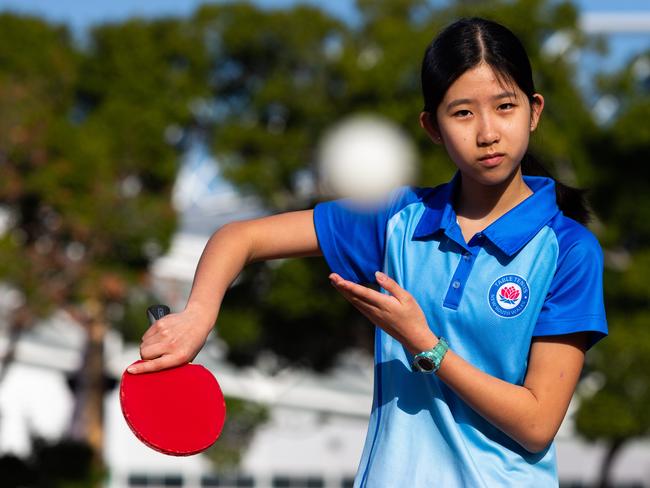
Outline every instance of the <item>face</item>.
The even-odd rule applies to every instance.
[[[463,175],[463,179],[468,178],[482,185],[498,185],[511,180],[513,175],[518,174],[520,163],[528,147],[530,133],[536,129],[544,103],[543,96],[534,94],[534,103],[530,103],[524,92],[514,83],[503,83],[487,64],[482,64],[461,75],[449,88],[436,112],[436,123],[425,113],[421,114],[420,121],[422,126],[429,134],[433,141],[444,146],[449,155]]]

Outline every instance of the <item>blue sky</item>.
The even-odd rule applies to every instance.
[[[76,29],[83,29],[94,23],[120,20],[134,15],[141,16],[188,15],[199,5],[210,2],[217,3],[223,0],[60,0],[0,0],[0,10],[9,10],[40,15],[55,21],[65,23]],[[578,7],[585,11],[641,11],[650,12],[650,0],[619,0],[615,2],[608,0],[573,0]],[[320,6],[335,14],[345,18],[354,15],[354,0],[301,0],[301,2]],[[282,8],[298,3],[297,0],[252,0],[257,4],[270,8]],[[432,0],[432,3],[446,3],[445,0]]]
[[[123,20],[132,16],[151,17],[173,15],[183,16],[191,14],[198,6],[210,0],[0,0],[0,11],[7,10],[38,15],[59,23],[66,23],[80,38],[89,26],[98,23]],[[609,34],[610,54],[605,58],[585,57],[581,62],[587,72],[595,66],[601,69],[614,69],[624,64],[626,60],[640,51],[650,49],[650,33]],[[608,0],[574,0],[575,4],[584,12],[642,12],[650,14],[650,0],[619,0],[615,2]],[[334,14],[343,18],[354,18],[354,0],[302,0],[302,2],[321,6]],[[253,0],[258,4],[268,8],[282,8],[296,4],[297,0]],[[433,0],[434,3],[445,3],[445,0]]]
[[[76,30],[85,28],[94,23],[119,20],[132,16],[144,16],[142,17],[173,15],[187,15],[192,13],[197,6],[206,3],[222,3],[218,0],[81,0],[0,0],[0,10],[9,10],[41,15],[56,21],[66,23]],[[326,7],[330,12],[345,18],[354,15],[353,0],[330,0],[325,2],[314,0],[304,0],[302,2]],[[283,8],[299,3],[295,0],[255,0],[254,3],[271,8]]]

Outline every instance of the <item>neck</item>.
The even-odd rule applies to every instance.
[[[471,220],[494,220],[507,212],[520,203],[532,194],[532,190],[527,186],[522,177],[521,168],[518,168],[507,180],[496,185],[486,186],[462,175],[460,189],[456,199],[456,211],[458,216]]]

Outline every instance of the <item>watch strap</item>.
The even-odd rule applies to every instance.
[[[424,371],[418,367],[418,360],[422,358],[426,358],[433,363],[433,369],[427,372],[433,373],[437,372],[449,348],[447,341],[442,337],[440,337],[438,342],[431,350],[424,351],[415,355],[412,365],[413,371]]]

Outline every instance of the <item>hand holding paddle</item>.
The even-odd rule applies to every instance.
[[[202,314],[188,309],[180,313],[170,314],[169,309],[163,306],[158,305],[150,308],[147,312],[151,325],[142,338],[140,349],[140,354],[143,361],[136,363],[129,367],[129,373],[135,374],[156,371],[185,364],[193,360],[205,343],[208,334],[212,326],[212,322],[206,321]]]
[[[148,446],[165,454],[183,456],[199,453],[212,445],[220,434],[225,420],[226,408],[222,392],[215,377],[203,366],[188,363],[173,367],[144,374],[134,374],[130,372],[156,360],[147,361],[137,361],[124,372],[120,387],[120,400],[123,414],[130,428],[139,439]],[[147,314],[151,323],[155,323],[169,313],[169,308],[163,305],[149,307]],[[159,361],[157,367],[164,363]]]

